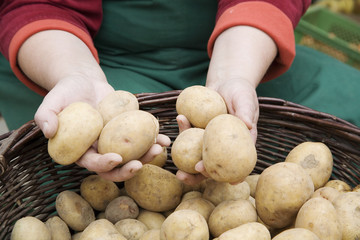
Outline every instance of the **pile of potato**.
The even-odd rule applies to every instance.
[[[166,147],[157,160],[143,166],[134,177],[126,181],[122,185],[103,179],[97,175],[91,175],[83,180],[80,187],[80,192],[66,191],[59,193],[55,203],[57,214],[44,222],[32,217],[25,217],[18,220],[15,225],[11,236],[11,240],[76,240],[210,240],[288,240],[353,240],[360,239],[360,187],[352,188],[345,182],[338,180],[329,180],[333,169],[333,158],[330,150],[325,144],[318,142],[304,142],[292,149],[284,161],[268,167],[260,174],[253,174],[257,158],[255,146],[248,130],[241,120],[227,113],[226,104],[216,92],[202,86],[195,86],[184,90],[179,96],[176,107],[177,113],[187,116],[193,127],[181,132],[173,143],[171,155],[174,163],[179,170],[195,175],[194,166],[203,159],[205,169],[211,177],[194,186],[186,185],[177,179],[175,174],[162,168],[167,156]],[[146,152],[146,146],[136,154],[132,151],[140,146],[135,143],[132,147],[120,147],[124,139],[133,141],[127,136],[118,142],[109,139],[115,139],[119,128],[123,132],[131,131],[119,126],[128,119],[135,119],[128,116],[129,112],[138,110],[128,110],[113,117],[106,117],[102,114],[87,120],[95,122],[99,121],[93,138],[87,141],[75,139],[88,147],[98,138],[100,147],[105,152],[116,151],[129,160],[135,159]],[[74,154],[72,159],[77,159],[84,153],[77,147],[61,142],[61,147],[53,146],[60,138],[49,141],[49,152],[53,151],[51,156],[61,164],[70,164],[69,155]],[[153,122],[154,128],[146,142],[153,144],[159,130],[156,118],[149,117],[147,122]],[[62,130],[60,123],[68,118],[59,115],[59,131],[65,136],[81,126]],[[114,136],[107,138],[102,132],[109,124],[115,128],[107,132]],[[66,157],[62,156],[64,147],[70,151]],[[101,144],[102,137],[108,140]],[[77,110],[70,114],[75,114],[82,110]],[[117,101],[109,99],[110,104]],[[145,113],[141,118],[147,118]]]

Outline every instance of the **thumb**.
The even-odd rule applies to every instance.
[[[58,126],[58,121],[57,114],[50,110],[42,107],[40,106],[37,111],[35,115],[35,121],[38,126],[39,126],[43,133],[46,138],[52,138],[56,133]]]
[[[52,99],[50,95],[52,94],[50,92],[44,99],[43,101],[37,110],[35,114],[34,119],[37,125],[39,126],[43,133],[46,138],[53,138],[56,133],[58,126],[58,119],[57,114],[61,111],[62,107],[58,104],[54,104],[53,102],[57,102],[57,103],[61,102],[60,99]],[[55,108],[53,107],[56,106]]]

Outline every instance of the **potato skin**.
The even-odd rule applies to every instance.
[[[100,219],[91,223],[82,233],[80,237],[80,240],[100,240],[98,239],[105,240],[127,240],[123,235],[119,233],[115,226],[109,221],[105,219]]]
[[[128,240],[138,240],[148,229],[145,224],[138,220],[134,219],[123,219],[115,223],[115,226],[118,231]]]
[[[204,129],[198,128],[190,128],[185,130],[178,135],[174,141],[172,145],[171,152],[172,159],[174,164],[178,169],[191,174],[195,174],[199,173],[195,169],[195,165],[202,159],[203,137],[204,133]]]
[[[215,207],[210,216],[208,222],[209,227],[211,234],[215,237],[219,237],[223,233],[229,230],[237,227],[243,224],[250,222],[257,222],[257,214],[255,208],[249,200],[237,199],[239,200],[228,200],[221,203]]]
[[[334,188],[330,187],[322,187],[313,192],[311,198],[320,197],[324,198],[328,200],[333,203],[336,198],[340,195],[340,192]]]
[[[156,212],[149,211],[144,209],[141,209],[137,218],[137,219],[146,225],[148,229],[160,229],[162,224],[165,220],[165,216],[163,214]]]
[[[300,209],[297,215],[295,225],[296,228],[304,228],[309,230],[315,233],[320,239],[325,240],[342,240],[342,235],[340,223],[335,209],[331,202],[323,198],[316,197],[318,198],[312,198],[307,201],[303,205]]]
[[[250,188],[247,182],[242,182],[238,184],[234,185],[224,182],[218,182],[212,179],[208,179],[206,182],[204,191],[203,192],[202,197],[212,202],[215,206],[226,200],[247,199],[249,198],[250,194]]]
[[[158,229],[151,229],[144,233],[139,240],[160,240],[160,228]]]
[[[325,185],[325,187],[330,187],[334,188],[340,192],[342,193],[343,192],[348,192],[352,190],[352,188],[347,183],[343,181],[338,179],[336,179],[328,181]]]
[[[114,224],[120,220],[129,218],[132,219],[136,218],[139,214],[139,210],[138,206],[133,199],[127,196],[119,196],[111,201],[107,206],[105,210],[105,215],[106,219],[107,219]]]
[[[100,211],[104,211],[109,203],[114,199],[120,195],[120,190],[114,182],[107,180],[103,178],[98,175],[91,175],[85,178],[84,178],[80,186],[80,192],[82,197],[96,210]]]
[[[316,234],[309,230],[304,228],[291,228],[293,229],[288,229],[276,235],[272,240],[320,240],[320,239]]]
[[[239,182],[244,180],[253,170],[256,164],[257,158],[257,152],[249,130],[243,121],[236,117],[230,114],[223,114],[217,116],[210,121],[205,129],[203,143],[203,162],[206,170],[210,177],[220,182]]]
[[[57,216],[52,216],[54,217],[49,218],[45,223],[49,230],[51,234],[51,240],[71,240],[71,234],[69,229],[67,225],[61,218]]]
[[[310,176],[301,166],[295,163],[285,162],[279,162],[265,169],[260,175],[257,185],[255,196],[257,212],[262,221],[267,225],[274,228],[282,228],[288,226],[295,220],[297,212],[300,208],[311,196],[314,191],[314,185]]]
[[[333,203],[337,213],[339,220],[341,224],[342,236],[342,240],[349,240],[360,239],[360,192],[345,192],[347,193],[342,193],[335,199]]]
[[[58,128],[54,137],[49,139],[48,144],[48,152],[55,162],[65,166],[73,163],[79,159],[97,139],[103,127],[103,121],[100,113],[89,104],[82,102],[74,102],[61,111],[58,115]]]
[[[181,202],[175,209],[175,211],[186,209],[190,210],[194,210],[200,213],[205,219],[208,222],[210,215],[214,209],[215,207],[215,205],[209,201],[203,198],[199,197],[200,198],[192,198]]]
[[[167,217],[162,226],[160,230],[160,239],[163,240],[209,240],[209,232],[207,223],[203,216],[199,213],[193,210],[180,210],[174,212]]]
[[[28,217],[19,218],[21,219],[17,220],[12,231],[11,236],[11,240],[51,240],[51,236],[50,232],[44,223],[35,217],[27,216]]]
[[[162,212],[170,210],[176,207],[180,203],[182,194],[182,182],[176,178],[174,174],[166,170],[155,165],[146,164],[130,179],[125,181],[125,187],[126,191],[130,197],[134,199],[137,204],[141,207],[147,210],[157,212]]]
[[[224,100],[219,93],[209,88],[200,85],[196,85],[185,88],[179,95],[176,102],[176,109],[177,113],[186,116],[187,118],[194,127],[205,128],[209,121],[213,118],[218,115],[227,113],[227,107]]]
[[[94,211],[88,202],[82,198],[79,194],[69,190],[66,190],[59,193],[56,199],[55,204],[56,209],[59,215],[65,222],[70,228],[76,231],[83,231],[91,222],[95,221],[95,215]]]
[[[103,118],[104,124],[105,125],[113,118],[118,115],[126,111],[137,110],[139,110],[139,105],[138,100],[135,95],[127,91],[121,90],[117,90],[109,94],[98,103],[97,110],[99,111]]]
[[[239,226],[235,228],[229,230],[225,232],[218,237],[218,240],[270,240],[271,236],[267,228],[263,225],[257,222],[249,222],[251,223],[246,223]]]
[[[123,158],[122,164],[124,164],[131,160],[137,160],[146,153],[149,149],[156,141],[157,136],[159,133],[159,122],[153,115],[145,111],[139,110],[135,110],[129,111],[120,114],[107,123],[101,132],[98,143],[98,151],[100,154],[111,153],[118,153]]]
[[[305,171],[309,173],[312,179],[314,184],[315,190],[319,188],[324,186],[328,181],[331,175],[333,167],[333,159],[332,154],[330,150],[324,143],[318,142],[303,142],[298,145],[290,151],[285,160],[287,162],[293,162],[298,164],[303,167]]]
[[[250,196],[254,198],[255,196],[257,182],[260,176],[260,174],[252,174],[248,176],[245,179],[245,181],[249,184],[250,190]]]
[[[164,146],[163,149],[163,151],[158,155],[154,157],[152,161],[145,163],[147,164],[151,164],[161,167],[163,167],[166,163],[168,156],[168,151],[166,146]]]

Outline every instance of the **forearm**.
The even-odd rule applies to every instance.
[[[256,88],[256,87],[262,79],[271,64],[274,60],[277,54],[277,48],[275,42],[265,33],[255,28],[246,26],[237,26],[229,29],[220,34],[216,40],[214,46],[207,81],[207,86],[212,87],[222,84],[225,81],[237,79],[240,81],[246,81]]]
[[[25,41],[19,50],[18,55],[18,63],[21,69],[27,77],[40,86],[50,91],[61,79],[65,79],[71,77],[80,76],[89,79],[89,81],[106,81],[105,76],[96,60],[89,49],[86,44],[74,35],[65,31],[55,30],[49,30],[36,33]]]

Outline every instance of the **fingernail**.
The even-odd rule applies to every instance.
[[[202,170],[201,166],[198,164],[195,165],[195,170],[199,172]]]
[[[48,138],[48,133],[49,125],[47,121],[43,123],[42,126],[42,131],[46,138],[47,136]]]
[[[247,126],[249,129],[250,130],[251,130],[253,126],[252,127],[252,122],[250,118],[247,116],[245,118],[244,116],[244,121]]]

